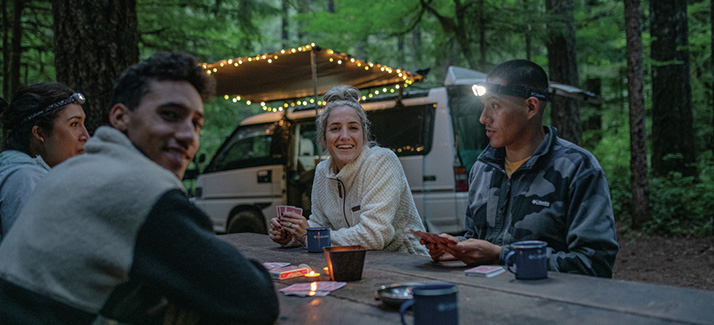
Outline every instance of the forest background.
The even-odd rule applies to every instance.
[[[619,230],[623,236],[711,237],[714,219],[714,115],[712,49],[712,1],[501,0],[405,0],[383,1],[345,0],[120,0],[0,0],[2,24],[1,62],[2,97],[10,101],[15,90],[24,85],[46,81],[60,81],[87,95],[88,127],[91,133],[99,124],[108,102],[112,83],[123,69],[159,50],[182,50],[208,62],[272,52],[312,44],[348,53],[357,58],[407,70],[431,68],[425,80],[413,88],[441,87],[448,66],[455,65],[485,72],[502,61],[519,58],[530,59],[546,68],[551,80],[584,88],[601,96],[595,105],[566,100],[551,103],[546,122],[558,127],[560,135],[592,151],[606,171]],[[206,107],[206,125],[202,133],[202,152],[210,158],[223,140],[243,118],[263,111],[260,105],[216,99]]]

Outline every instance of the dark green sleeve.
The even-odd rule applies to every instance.
[[[201,314],[201,323],[234,323],[273,324],[278,316],[278,301],[270,275],[259,263],[245,259],[237,249],[217,238],[211,229],[211,223],[207,216],[190,202],[180,190],[171,190],[161,197],[150,213],[137,238],[134,260],[130,273],[131,280],[142,283],[153,288],[168,299],[169,303],[197,311]]]

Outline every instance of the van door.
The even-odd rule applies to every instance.
[[[287,180],[287,204],[303,208],[303,216],[308,217],[311,215],[311,195],[316,165],[319,161],[320,155],[318,147],[316,143],[316,125],[314,119],[293,122],[292,139],[291,148],[288,154],[289,158]]]
[[[225,141],[203,173],[198,178],[196,184],[196,204],[211,217],[216,232],[255,232],[266,233],[267,225],[265,214],[275,210],[274,206],[285,203],[285,165],[289,138],[288,133],[289,125],[282,120],[274,123],[245,126],[239,126],[229,138]]]
[[[380,146],[391,149],[399,158],[403,168],[414,199],[415,204],[422,220],[426,224],[424,213],[424,189],[425,183],[424,172],[424,155],[431,150],[431,135],[433,128],[434,107],[430,104],[425,105],[402,106],[378,110],[368,110],[367,114],[371,122],[372,132],[374,139]]]

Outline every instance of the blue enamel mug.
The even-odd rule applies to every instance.
[[[403,303],[400,308],[400,313],[402,324],[406,325],[404,315],[409,307],[413,307],[414,325],[429,325],[433,324],[450,325],[454,325],[459,324],[457,292],[457,286],[454,284],[442,283],[440,284],[430,284],[412,287],[411,291],[413,298]]]
[[[547,243],[543,241],[531,240],[518,242],[511,244],[511,251],[505,256],[505,265],[508,271],[515,274],[516,279],[523,280],[542,279],[547,277],[548,268],[547,267],[548,258],[547,249]],[[515,270],[511,267],[515,265]]]
[[[327,247],[331,246],[330,227],[323,226],[325,227],[310,227],[305,230],[307,230],[306,234],[302,235],[300,239],[300,243],[301,247],[308,250],[308,252],[319,253],[323,252],[323,247]],[[303,243],[303,237],[307,237],[306,241],[306,247]]]

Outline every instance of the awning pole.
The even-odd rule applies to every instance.
[[[311,65],[312,75],[314,94],[315,116],[316,116],[315,123],[317,123],[319,118],[318,111],[319,104],[318,103],[317,82],[316,59],[316,53],[315,46],[311,46]],[[321,159],[321,155],[322,154],[318,153],[318,163]]]
[[[318,118],[318,104],[317,83],[316,58],[316,56],[315,47],[311,47],[311,64],[312,76],[314,95],[315,106],[316,122]]]

